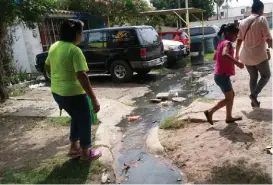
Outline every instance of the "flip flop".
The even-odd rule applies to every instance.
[[[79,159],[84,162],[85,161],[90,161],[95,160],[101,157],[102,155],[102,153],[100,151],[96,150],[89,150],[89,159],[85,160]]]
[[[206,111],[204,113],[208,122],[212,125],[214,125],[212,120],[209,120],[209,113],[210,112]]]
[[[261,104],[257,101],[257,97],[256,99],[253,95],[250,95],[249,98],[251,99],[253,107],[259,107],[260,105]]]
[[[242,119],[242,117],[236,117],[231,120],[226,120],[226,123],[233,123],[237,121],[241,121]]]

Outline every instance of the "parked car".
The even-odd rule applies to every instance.
[[[164,47],[164,51],[168,58],[166,64],[167,67],[169,68],[174,67],[177,63],[177,62],[181,60],[186,56],[187,56],[187,51],[185,46],[181,42],[177,41],[169,40],[164,40],[164,39],[162,40]]]
[[[163,66],[167,60],[167,56],[164,55],[164,50],[162,41],[154,28],[150,26],[133,26],[129,27],[122,27],[108,28],[89,30],[83,32],[83,38],[79,46],[82,50],[86,58],[90,73],[97,74],[110,74],[115,82],[126,82],[131,80],[134,72],[144,75],[149,73],[152,68]],[[46,79],[50,79],[50,74],[46,73],[44,70],[45,61],[48,53],[44,52],[36,56],[36,67],[38,71],[43,72]]]
[[[190,32],[191,42],[193,42],[201,40],[203,36],[203,30],[202,26],[195,26],[190,28]],[[218,32],[219,32],[219,27],[218,27],[214,25],[206,25],[208,26],[204,26],[204,34],[205,38],[209,38],[213,37],[212,38],[216,37]],[[187,32],[187,28],[183,28],[184,31]]]
[[[189,38],[187,37],[182,37],[181,32],[177,31],[173,32],[159,32],[159,35],[163,41],[163,39],[166,40],[172,40],[181,42],[185,46],[187,53],[188,56],[190,53],[190,47]]]

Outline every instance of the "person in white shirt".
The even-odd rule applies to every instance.
[[[270,56],[268,52],[267,46],[268,44],[268,48],[272,48],[272,38],[267,20],[263,15],[264,11],[264,4],[259,0],[254,0],[252,7],[252,14],[247,18],[243,20],[240,24],[240,29],[237,42],[236,51],[236,58],[241,60],[242,63],[244,63],[250,76],[250,89],[251,93],[249,97],[251,98],[252,104],[251,102],[252,107],[260,107],[260,103],[257,99],[259,94],[269,81],[271,74],[270,70],[269,63]],[[239,54],[241,47],[243,41],[244,43],[240,55]],[[259,72],[261,77],[258,82],[258,74]]]

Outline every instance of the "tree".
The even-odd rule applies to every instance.
[[[110,18],[110,23],[117,25],[122,25],[128,23],[134,24],[135,19],[132,19],[140,12],[147,11],[152,9],[145,0],[81,0],[80,2],[77,0],[61,0],[58,4],[60,9],[63,9],[75,11],[82,11],[89,12],[96,15],[106,16]]]
[[[216,3],[217,15],[217,21],[219,18],[219,12],[220,8],[223,4],[225,1],[226,0],[214,0],[215,5]]]
[[[204,13],[204,19],[208,19],[210,17],[214,14],[214,0],[189,0],[189,7],[199,8],[202,9],[206,10]],[[155,8],[159,10],[166,9],[174,9],[178,8],[178,0],[151,0],[151,2]],[[181,2],[181,8],[185,8],[185,5],[184,0],[180,0]],[[195,15],[200,18],[201,18],[201,16],[197,14]]]
[[[43,18],[49,11],[51,9],[55,7],[55,0],[0,0],[0,42],[0,100],[1,102],[5,101],[8,97],[8,93],[6,87],[7,84],[6,79],[11,75],[12,71],[12,42],[12,38],[8,31],[9,27],[15,24],[23,22],[26,26],[31,28],[35,26],[35,23],[40,22]]]

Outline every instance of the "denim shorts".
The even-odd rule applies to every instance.
[[[229,92],[233,90],[232,85],[230,78],[230,76],[222,75],[214,75],[214,79],[216,84],[219,86],[223,93],[225,93]]]

